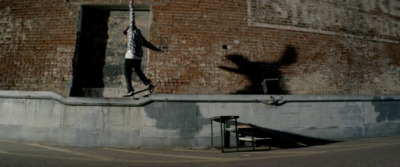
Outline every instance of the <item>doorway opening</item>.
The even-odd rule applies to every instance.
[[[121,91],[125,88],[125,83],[123,75],[124,57],[127,47],[127,38],[122,32],[129,24],[129,10],[128,6],[82,6],[81,9],[79,20],[75,53],[73,60],[73,73],[70,96],[75,97],[112,97],[122,93]],[[148,38],[150,26],[150,14],[148,6],[135,6],[136,24],[141,30],[144,36]],[[144,56],[142,68],[146,71],[147,63],[147,55]],[[134,82],[140,80],[133,75]],[[148,53],[146,50],[144,54]]]

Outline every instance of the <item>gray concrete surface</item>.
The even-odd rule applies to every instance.
[[[360,138],[396,135],[400,135],[400,96],[311,96],[289,95],[282,96],[260,95],[174,95],[154,94],[149,97],[133,100],[129,98],[67,98],[51,92],[7,91],[0,91],[0,140],[39,142],[83,146],[122,147],[172,147],[205,148],[210,146],[211,127],[209,118],[224,115],[238,115],[240,123],[251,123],[261,128],[269,135],[273,135],[309,145],[314,145],[310,140],[319,139],[339,141]],[[214,139],[216,145],[220,144],[218,132]],[[213,128],[218,129],[218,123]],[[281,99],[276,102],[272,99]]]
[[[80,166],[85,166],[98,167],[105,166],[109,167],[116,166],[147,166],[145,167],[160,166],[170,167],[174,166],[211,167],[230,166],[234,167],[249,166],[256,167],[273,166],[285,167],[300,166],[316,166],[341,167],[345,166],[358,167],[395,167],[400,166],[400,136],[391,136],[393,137],[359,139],[350,141],[318,146],[292,149],[284,149],[274,148],[268,151],[244,152],[221,153],[218,149],[195,149],[179,148],[157,149],[121,149],[102,147],[104,148],[94,148],[50,145],[46,144],[12,142],[0,141],[0,166],[11,167],[15,167],[24,166],[28,167],[41,166],[55,166],[59,167]]]

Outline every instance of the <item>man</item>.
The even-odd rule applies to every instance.
[[[128,94],[124,96],[134,96],[134,90],[132,86],[131,78],[132,72],[132,67],[136,73],[143,83],[145,85],[152,91],[152,89],[154,86],[151,81],[145,75],[141,69],[141,64],[143,53],[142,46],[146,47],[152,50],[159,52],[167,52],[167,50],[160,49],[156,47],[145,39],[142,34],[140,30],[136,27],[135,22],[135,16],[133,6],[133,0],[131,0],[130,5],[130,24],[123,32],[123,34],[128,36],[128,47],[127,51],[125,55],[125,77],[127,86]]]

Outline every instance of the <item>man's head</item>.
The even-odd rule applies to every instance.
[[[129,26],[127,26],[125,30],[123,32],[124,35],[127,35],[129,28]],[[134,25],[133,24],[132,30],[136,30],[138,28]]]

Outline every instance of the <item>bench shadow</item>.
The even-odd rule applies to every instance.
[[[250,125],[253,126],[254,127],[253,134],[254,132],[254,137],[263,138],[270,138],[273,140],[267,141],[266,142],[266,143],[261,142],[260,145],[282,148],[286,149],[293,148],[307,147],[321,145],[325,145],[339,142],[341,141],[336,141],[317,138],[306,136],[301,135],[288,132],[281,131],[254,125]],[[232,127],[234,126],[234,121],[227,121],[227,124]],[[246,123],[238,122],[238,126],[241,125],[248,125],[250,124]]]

